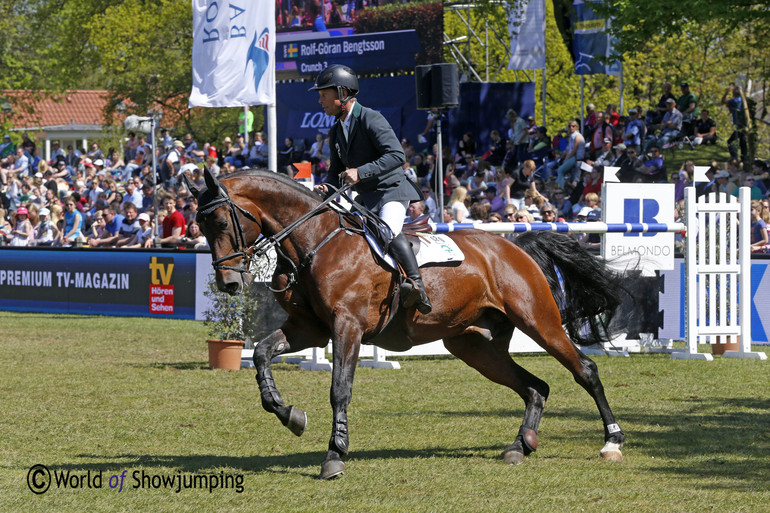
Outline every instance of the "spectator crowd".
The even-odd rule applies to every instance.
[[[678,169],[668,169],[664,154],[686,146],[713,145],[718,140],[717,125],[684,81],[678,97],[672,93],[672,84],[664,84],[659,102],[647,110],[637,105],[620,114],[611,103],[603,111],[588,103],[583,119],[570,120],[567,126],[550,134],[548,128],[537,124],[534,117],[508,109],[503,126],[491,128],[488,141],[477,141],[472,132],[465,133],[454,148],[444,144],[442,159],[445,167],[443,175],[444,212],[437,212],[436,134],[433,122],[441,113],[430,112],[425,130],[418,137],[419,152],[406,138],[401,141],[407,159],[403,171],[421,190],[425,198],[408,209],[412,219],[427,214],[434,222],[591,221],[601,219],[601,189],[605,166],[617,167],[619,181],[633,183],[675,183],[676,214],[681,216],[685,187],[692,185],[694,163],[688,160]],[[215,176],[228,174],[242,167],[267,167],[268,142],[261,132],[240,133],[216,143],[206,142],[199,146],[190,133],[176,139],[166,129],[160,129],[154,149],[143,133],[128,133],[122,148],[110,148],[105,152],[94,142],[87,149],[63,148],[54,140],[49,160],[41,160],[36,142],[24,133],[16,145],[7,134],[0,145],[0,244],[18,245],[141,248],[157,246],[199,248],[207,245],[195,220],[197,202],[179,179],[184,172],[199,186],[203,184],[202,170],[205,165]],[[712,162],[708,175],[709,182],[697,184],[698,194],[716,191],[737,195],[739,185],[750,186],[757,211],[757,225],[770,223],[770,178],[767,161],[757,160],[746,170],[746,101],[740,88],[729,87],[721,99],[732,119],[727,140],[731,158],[726,163]],[[330,152],[328,135],[318,133],[312,144],[286,137],[278,152],[278,170],[293,177],[296,162],[309,162],[316,182],[324,181],[329,164]],[[756,250],[762,252],[767,245],[767,227],[756,229]],[[157,161],[157,178],[152,177],[153,153]],[[250,131],[253,118],[240,125]]]

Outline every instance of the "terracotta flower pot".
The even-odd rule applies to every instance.
[[[209,360],[211,369],[216,369],[239,370],[241,366],[241,355],[244,342],[236,340],[227,340],[211,339],[207,340],[209,351]]]
[[[725,351],[740,351],[740,336],[726,336],[724,344],[719,342],[722,342],[722,337],[717,336],[717,343],[711,345],[712,350],[712,354],[717,355],[723,355]]]

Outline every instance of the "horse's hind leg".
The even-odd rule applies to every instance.
[[[555,320],[549,324],[543,320],[548,318],[543,311],[538,319],[540,323],[540,329],[530,326],[522,327],[523,331],[534,340],[573,374],[575,381],[585,389],[595,401],[604,425],[605,444],[600,453],[603,459],[614,461],[622,460],[621,449],[625,439],[625,435],[616,421],[606,398],[603,386],[599,378],[597,366],[592,360],[581,352],[569,338],[560,324]]]
[[[304,324],[292,322],[289,318],[283,326],[260,341],[255,347],[253,359],[257,372],[256,378],[259,386],[263,408],[267,411],[275,414],[283,424],[299,437],[304,431],[307,421],[305,412],[293,406],[286,406],[283,401],[274,381],[270,365],[273,358],[284,353],[295,352],[311,347],[322,347],[327,344],[328,339],[311,330],[303,329]]]
[[[494,334],[486,330],[478,330],[444,340],[445,347],[454,355],[478,371],[488,379],[494,382],[510,388],[522,398],[525,404],[525,412],[523,421],[514,442],[503,450],[504,460],[511,464],[522,463],[525,456],[537,449],[537,433],[545,402],[550,391],[547,384],[514,362],[508,351],[513,328],[509,326]]]

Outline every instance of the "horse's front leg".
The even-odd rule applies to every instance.
[[[330,393],[330,400],[333,412],[333,425],[327,455],[322,465],[320,479],[330,479],[344,473],[345,465],[342,458],[347,456],[349,448],[347,409],[352,396],[352,387],[359,353],[362,331],[358,326],[354,319],[337,320],[335,324],[335,332],[333,338],[333,359],[332,382]]]
[[[260,390],[262,405],[265,410],[275,414],[283,424],[299,437],[304,431],[307,421],[305,412],[298,408],[285,405],[274,381],[271,368],[271,362],[274,357],[285,353],[294,352],[311,347],[322,347],[326,345],[328,339],[311,333],[300,334],[300,330],[295,329],[296,324],[288,320],[283,326],[259,342],[255,348],[253,358],[257,373],[256,377]]]

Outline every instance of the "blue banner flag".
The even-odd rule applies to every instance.
[[[572,45],[575,74],[580,75],[600,74],[619,75],[621,70],[620,62],[609,63],[601,61],[611,56],[613,52],[612,40],[608,31],[610,20],[594,11],[594,6],[602,3],[598,1],[574,0],[572,17],[573,37]]]

